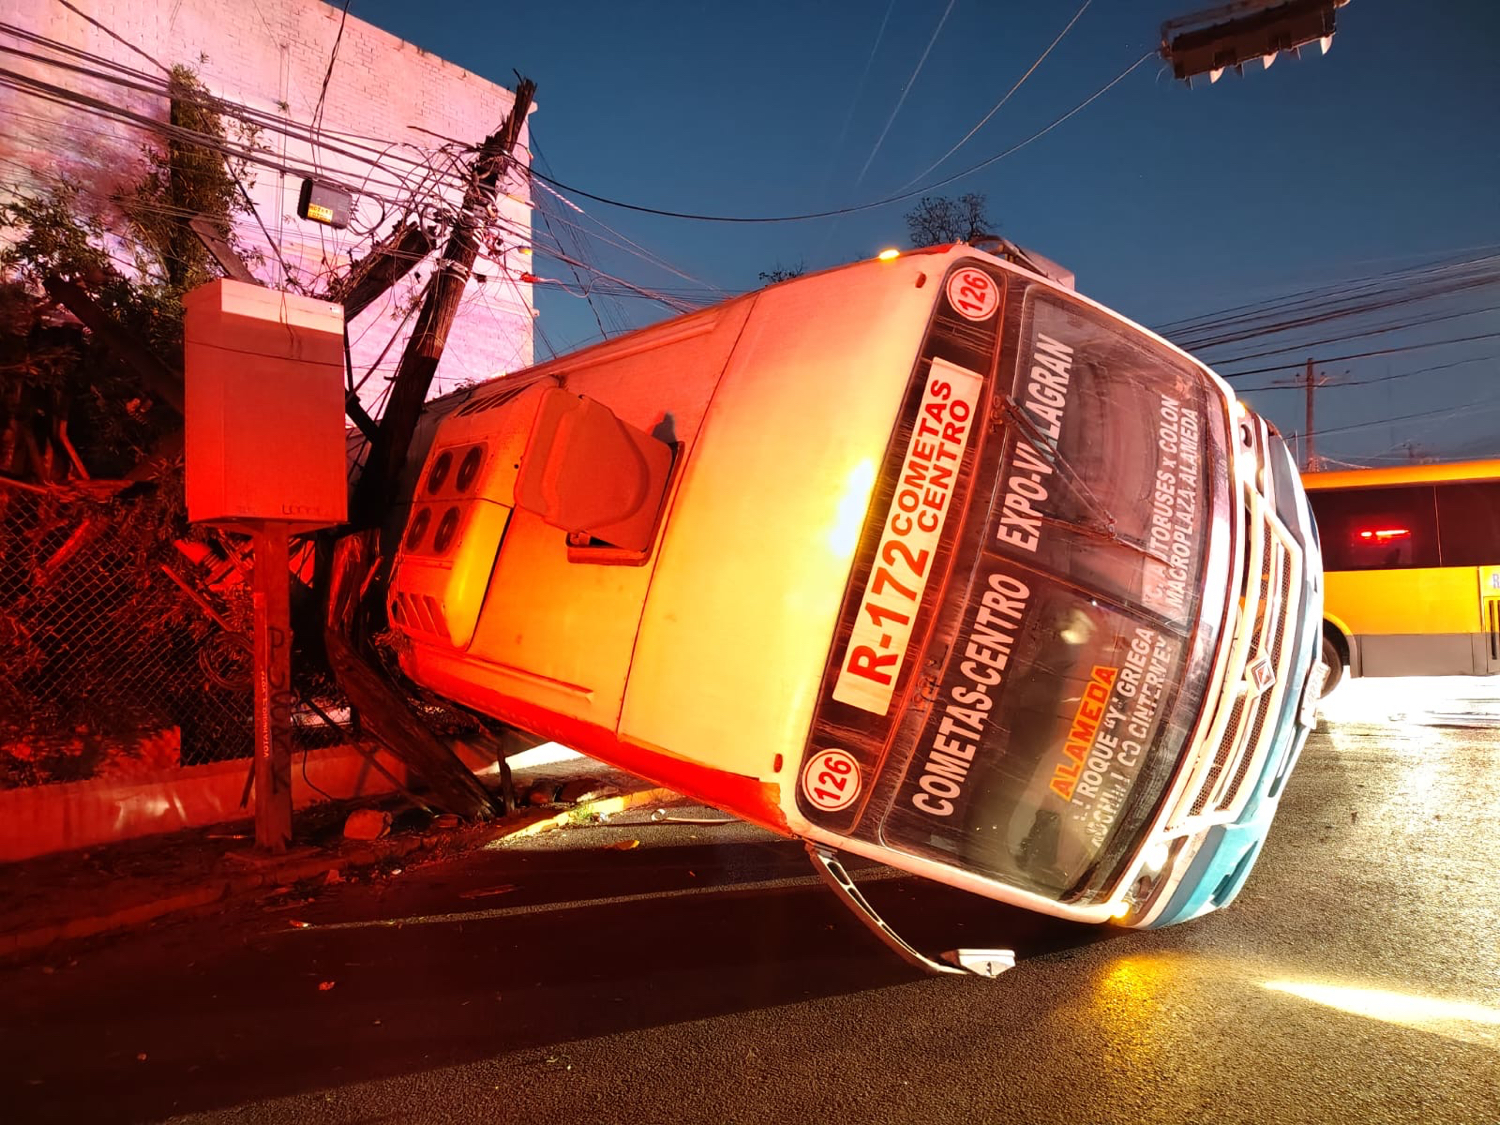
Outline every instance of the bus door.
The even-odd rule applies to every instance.
[[[1446,481],[1435,484],[1435,497],[1442,563],[1459,580],[1454,599],[1467,617],[1471,667],[1459,671],[1476,675],[1500,673],[1500,479]],[[1472,600],[1476,579],[1479,587],[1477,600]]]
[[[1484,670],[1489,674],[1500,674],[1500,566],[1481,566],[1479,570],[1481,611],[1484,630],[1482,639],[1484,651],[1482,655]]]

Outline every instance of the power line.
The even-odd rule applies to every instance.
[[[1338,388],[1370,385],[1420,374],[1424,374],[1466,366],[1476,363],[1490,361],[1500,358],[1495,352],[1487,355],[1416,369],[1409,371],[1361,379],[1343,381],[1329,386]]]
[[[1393,425],[1394,423],[1413,421],[1426,418],[1453,417],[1475,410],[1487,410],[1500,408],[1500,397],[1481,400],[1458,407],[1445,407],[1434,410],[1401,415],[1396,417],[1317,430],[1314,436],[1323,436]]]
[[[830,162],[823,179],[823,185],[826,190],[832,174],[834,164],[846,138],[856,109],[862,96],[864,88],[895,6],[897,0],[889,0],[874,42],[867,55],[864,67],[857,83],[837,139],[830,148]]]
[[[16,48],[0,45],[0,52],[14,54],[43,65],[65,68],[97,80],[166,98],[171,94],[170,84],[147,73],[128,67],[114,59],[98,55],[9,23],[0,22],[0,31],[21,40],[91,64],[95,69],[21,51]],[[245,123],[290,135],[289,126],[294,126],[304,134],[292,138],[311,143],[316,140],[307,126],[209,94],[197,100],[197,104],[232,114]],[[386,141],[353,133],[341,132],[334,135],[344,142],[357,145],[361,141]],[[437,150],[456,147],[472,153],[473,145],[442,137],[446,143]],[[170,71],[149,56],[145,56],[170,76]],[[373,146],[358,145],[373,154],[380,151]]]
[[[650,264],[706,289],[723,293],[722,289],[683,271],[647,249],[553,190],[549,185],[543,184],[544,190],[575,212],[613,235],[613,239],[586,232],[582,227],[567,220],[565,216],[557,215],[559,221],[582,234],[598,238]],[[539,203],[534,203],[535,209],[542,213],[547,210]]]
[[[609,334],[605,329],[597,306],[590,295],[587,301],[600,332],[601,338],[608,338]],[[556,235],[552,233],[550,219],[545,211],[540,211],[543,222],[547,227],[549,234],[555,239]],[[569,264],[569,268],[573,275],[575,281],[582,287],[582,281],[576,268]]]
[[[1500,259],[1482,259],[1424,271],[1392,275],[1364,284],[1355,283],[1330,290],[1316,290],[1267,303],[1236,314],[1227,314],[1212,323],[1201,317],[1198,331],[1169,327],[1157,330],[1190,350],[1203,350],[1251,340],[1378,311],[1382,311],[1482,288],[1500,282],[1500,271],[1495,268]]]
[[[111,29],[78,8],[67,0],[56,0],[61,4],[116,41],[147,60],[165,73],[170,74],[170,69],[151,56],[139,47],[123,38]]]
[[[1242,355],[1219,362],[1223,363],[1237,363],[1287,352],[1302,351],[1332,343],[1418,328],[1455,319],[1500,311],[1498,307],[1484,307],[1435,316],[1429,316],[1316,340],[1298,342],[1257,352]]]
[[[339,26],[330,54],[328,64],[322,82],[319,96],[312,119],[311,128],[315,135],[319,129],[327,92],[338,53],[346,23],[351,0],[344,0]]]
[[[1155,56],[1155,51],[1143,55],[1103,86],[1077,105],[1025,139],[973,166],[927,185],[863,204],[821,211],[779,216],[731,216],[684,212],[630,203],[595,194],[572,186],[532,168],[528,174],[559,189],[597,202],[627,210],[664,217],[697,221],[745,224],[763,224],[804,221],[852,214],[875,209],[907,200],[951,183],[1013,154],[1051,131],[1079,112],[1111,89],[1144,63]]]
[[[1051,43],[993,107],[955,144],[945,153],[925,169],[912,178],[904,187],[909,187],[935,170],[972,138],[1006,103],[1010,98],[1029,78],[1078,21],[1090,5],[1092,0],[1085,1],[1067,24]]]
[[[272,160],[262,151],[250,145],[237,145],[167,122],[162,122],[120,106],[23,75],[0,67],[0,86],[7,86],[58,104],[80,107],[99,116],[133,125],[168,140],[195,146],[296,178],[304,178],[315,173],[314,169],[285,164]],[[200,103],[216,109],[231,108],[231,103],[216,100]],[[381,201],[393,204],[399,202],[395,197],[366,193]],[[355,160],[364,159],[353,153],[339,152]]]
[[[383,151],[360,142],[364,139],[352,134],[339,135],[337,145],[329,141],[330,134],[206,93],[200,94],[117,63],[8,24],[0,23],[0,31],[91,65],[51,57],[0,44],[0,51],[36,64],[62,70],[137,93],[199,107],[257,131],[274,133],[309,146],[314,164],[320,146],[348,160],[371,167],[365,178],[364,196],[388,203],[395,202],[368,190],[370,179],[388,163],[391,141]],[[125,122],[224,156],[271,169],[281,175],[306,175],[308,171],[274,163],[254,144],[228,144],[200,134],[181,135],[181,128],[129,110],[120,105],[9,70],[0,70],[0,83],[46,101],[83,110],[107,119]],[[404,190],[408,177],[392,171],[393,179],[386,182],[389,189]],[[424,152],[419,160],[405,162],[415,169],[432,163],[432,156]],[[449,177],[455,193],[463,187],[462,177]]]
[[[1379,376],[1318,384],[1319,388],[1338,389],[1370,385],[1465,366],[1476,363],[1490,361],[1500,358],[1500,354],[1491,354]],[[1305,391],[1305,382],[1280,382],[1253,387],[1236,386],[1236,392],[1240,394],[1288,390]]]
[[[957,0],[950,0],[937,24],[924,51],[911,76],[903,86],[898,100],[855,181],[856,187],[862,181],[905,102],[950,15]]]
[[[172,88],[171,84],[8,24],[0,23],[0,31],[88,62],[104,71],[0,44],[0,51],[37,64],[65,70],[106,84],[168,100],[172,98],[210,110],[250,128],[274,133],[314,148],[320,146],[352,162],[370,166],[368,176],[388,165],[392,146],[413,148],[420,157],[404,162],[413,169],[431,166],[433,159],[453,148],[472,149],[452,143],[437,149],[420,149],[416,145],[317,129],[210,94],[199,96]],[[0,70],[0,82],[45,100],[82,109],[107,118],[120,119],[168,137],[175,126],[127,110],[116,104],[9,70]],[[247,154],[244,146],[225,146],[208,137],[189,138],[201,147],[250,160],[282,174],[297,175],[300,170],[272,163],[258,149]],[[466,176],[449,172],[443,176],[456,191],[466,186]],[[395,172],[387,186],[401,190],[407,178]],[[366,140],[378,140],[380,145],[366,144]]]
[[[1494,246],[1481,246],[1448,252],[1455,255],[1477,251],[1485,251],[1480,256],[1428,262],[1408,269],[1359,276],[1291,292],[1261,301],[1251,302],[1154,326],[1157,333],[1177,339],[1190,338],[1193,330],[1211,328],[1222,331],[1229,325],[1254,324],[1272,312],[1301,306],[1314,307],[1319,300],[1337,299],[1390,290],[1398,286],[1404,291],[1409,291],[1423,280],[1475,269],[1491,268],[1500,261]]]
[[[1337,356],[1322,357],[1317,361],[1325,364],[1349,360],[1390,355],[1461,343],[1500,338],[1500,332],[1493,332],[1443,340]],[[1301,367],[1300,363],[1278,365],[1222,375],[1227,380],[1255,374],[1261,374],[1291,370]]]

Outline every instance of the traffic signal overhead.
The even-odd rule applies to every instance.
[[[1160,55],[1172,64],[1175,76],[1190,83],[1194,77],[1207,74],[1213,84],[1227,67],[1242,73],[1242,64],[1259,58],[1268,69],[1279,53],[1289,51],[1299,56],[1301,47],[1317,41],[1326,54],[1335,32],[1336,12],[1348,0],[1241,0],[1188,15],[1163,23]]]

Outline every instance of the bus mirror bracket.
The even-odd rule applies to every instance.
[[[808,841],[805,846],[816,872],[823,881],[865,926],[907,963],[926,972],[937,974],[973,974],[992,978],[1015,966],[1015,956],[1013,950],[995,949],[957,949],[943,953],[940,960],[927,956],[912,946],[893,930],[870,904],[855,884],[833,849]]]

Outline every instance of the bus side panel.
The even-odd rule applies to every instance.
[[[783,835],[792,834],[779,802],[779,790],[776,784],[702,766],[652,748],[631,744],[619,739],[613,729],[566,716],[550,704],[539,705],[510,695],[498,702],[487,686],[465,675],[458,682],[457,701],[491,714],[503,714],[508,722],[542,740],[554,741],[603,762],[610,763],[673,791]],[[441,656],[439,662],[451,662],[452,657]]]
[[[769,779],[797,766],[875,477],[917,356],[937,287],[931,262],[909,257],[808,278],[763,292],[706,418],[701,446],[685,472],[647,603],[620,725],[621,740],[650,745],[742,775]]]
[[[1359,652],[1359,675],[1366,676],[1436,675],[1466,675],[1485,670],[1475,663],[1476,640],[1484,630],[1475,590],[1477,579],[1475,567],[1327,572],[1325,578],[1327,611],[1344,623]]]
[[[565,533],[517,507],[500,544],[472,640],[465,650],[439,651],[428,645],[416,645],[409,660],[414,679],[442,694],[531,730],[516,718],[520,711],[539,708],[613,732],[617,723],[638,622],[657,556],[653,553],[640,565],[614,565],[570,560]],[[636,334],[539,369],[560,374],[566,389],[602,402],[624,421],[682,445],[678,457],[690,463],[707,406],[754,300],[748,299]]]

